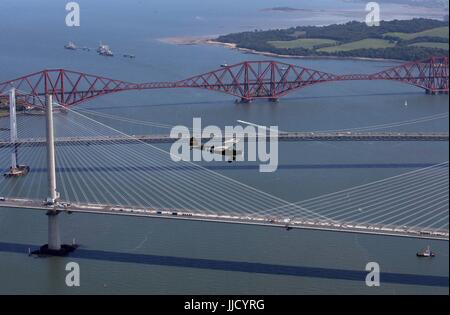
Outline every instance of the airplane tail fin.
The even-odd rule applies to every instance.
[[[190,147],[191,149],[195,147],[198,147],[199,145],[198,140],[193,137],[191,137],[190,140]]]

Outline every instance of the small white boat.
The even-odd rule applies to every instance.
[[[430,246],[428,246],[426,250],[418,252],[417,255],[419,257],[435,257],[435,253],[431,251]]]
[[[71,41],[63,47],[66,49],[71,50],[75,50],[77,49],[76,45],[72,42]]]
[[[106,56],[114,56],[113,52],[112,51],[108,45],[103,45],[105,44],[100,43],[100,45],[98,49],[97,48],[97,52],[99,55]]]

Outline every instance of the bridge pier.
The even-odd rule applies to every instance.
[[[268,101],[274,103],[278,103],[279,102],[279,98],[273,97],[272,97],[268,99]]]
[[[248,104],[252,102],[254,100],[246,98],[241,98],[240,100],[236,100],[235,103],[244,104]]]
[[[47,137],[46,141],[47,149],[48,188],[48,196],[45,202],[45,206],[50,207],[54,207],[57,203],[60,195],[57,191],[56,182],[55,143],[54,138],[53,113],[53,104],[52,95],[47,95],[46,102],[46,133]],[[40,255],[64,256],[75,250],[77,246],[75,245],[62,245],[61,243],[59,217],[59,211],[53,208],[47,211],[48,221],[48,243],[31,254]]]
[[[61,242],[59,224],[59,213],[56,211],[51,210],[47,212],[48,220],[48,250],[55,251],[57,252],[61,250]]]

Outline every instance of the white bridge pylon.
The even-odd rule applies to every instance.
[[[9,98],[10,120],[10,140],[12,144],[11,161],[11,168],[17,168],[18,165],[17,160],[17,150],[15,145],[17,140],[17,125],[16,104],[16,97],[15,88],[12,88],[9,93]]]
[[[46,104],[46,112],[47,156],[47,165],[48,187],[48,196],[45,204],[51,206],[56,204],[60,194],[57,192],[56,179],[56,169],[55,148],[54,135],[53,112],[53,100],[52,95],[47,95]],[[61,241],[59,223],[59,211],[55,209],[52,209],[47,212],[48,218],[48,249],[55,251],[61,251]]]

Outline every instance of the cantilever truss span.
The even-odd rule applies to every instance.
[[[404,63],[373,74],[357,74],[339,75],[311,69],[295,65],[274,61],[249,61],[223,67],[219,69],[185,79],[180,81],[168,82],[136,83],[112,79],[100,76],[62,69],[44,70],[15,79],[0,83],[0,100],[12,87],[25,92],[19,95],[19,103],[37,106],[44,106],[41,96],[52,94],[55,101],[64,106],[70,107],[100,96],[126,91],[135,90],[167,89],[180,88],[197,88],[234,95],[244,101],[260,98],[274,100],[305,87],[328,82],[363,80],[382,80],[395,81],[419,87],[431,94],[448,93],[449,89],[449,79],[448,56],[434,57],[424,60]]]

